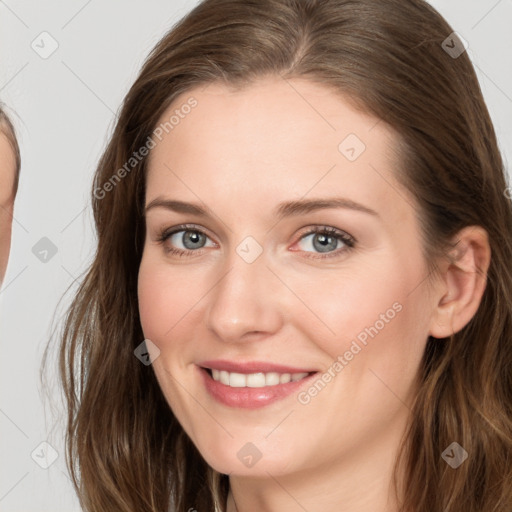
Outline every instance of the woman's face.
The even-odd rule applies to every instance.
[[[422,255],[419,226],[413,200],[394,178],[393,134],[385,124],[356,110],[328,89],[308,81],[268,78],[236,93],[216,83],[180,96],[162,118],[163,123],[176,113],[172,126],[152,150],[148,164],[146,199],[147,236],[139,275],[139,310],[144,334],[160,351],[152,366],[171,409],[207,462],[221,473],[261,476],[291,473],[344,461],[373,449],[378,464],[378,446],[388,446],[399,439],[407,420],[416,377],[436,305],[426,287],[427,270]],[[192,97],[198,102],[194,108],[183,108]]]
[[[7,265],[11,240],[12,218],[14,196],[13,192],[16,168],[15,165],[15,156],[8,139],[4,134],[0,132],[0,286],[4,277]]]

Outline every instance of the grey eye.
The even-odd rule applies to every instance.
[[[309,238],[305,245],[305,248],[301,248],[301,250],[309,251],[312,248],[318,252],[323,253],[332,251],[338,249],[338,242],[341,241],[338,236],[322,233],[310,233],[302,238],[300,242],[304,242]]]
[[[199,249],[205,246],[205,243],[208,238],[205,234],[192,230],[180,230],[171,235],[169,238],[172,244],[178,248],[178,249],[189,250]],[[180,248],[180,242],[183,245]]]

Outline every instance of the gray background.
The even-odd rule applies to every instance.
[[[22,153],[22,173],[15,207],[11,258],[0,296],[0,512],[79,511],[65,467],[62,438],[62,413],[55,377],[49,390],[58,409],[53,412],[40,387],[39,371],[43,349],[51,335],[51,328],[61,318],[69,298],[59,301],[67,288],[72,291],[95,250],[89,195],[93,172],[113,125],[114,116],[148,52],[171,26],[198,2],[188,0],[154,0],[142,3],[131,0],[45,1],[0,0],[0,99],[5,102],[17,129]],[[476,67],[482,88],[495,125],[506,163],[512,160],[512,0],[437,0],[431,2],[469,43],[468,53]],[[32,250],[46,236],[58,250],[52,257],[51,248],[44,262]],[[51,461],[51,451],[42,442],[48,442],[59,455],[54,463],[44,470],[36,461]],[[53,39],[59,46],[49,58],[42,58],[39,53],[50,50]]]

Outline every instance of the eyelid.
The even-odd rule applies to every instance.
[[[213,237],[209,233],[209,231],[201,226],[193,224],[180,224],[182,225],[177,225],[170,228],[162,229],[164,230],[159,231],[158,239],[161,241],[167,239],[174,234],[181,231],[195,231],[205,235],[213,241]]]
[[[355,238],[347,232],[329,225],[323,224],[313,224],[305,227],[301,229],[298,236],[298,241],[305,236],[316,233],[320,233],[327,232],[352,240],[356,242]]]

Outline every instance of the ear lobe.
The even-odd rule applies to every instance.
[[[444,268],[440,290],[436,297],[438,302],[433,314],[429,334],[436,338],[446,338],[459,331],[468,324],[477,311],[484,293],[487,280],[487,272],[489,267],[491,254],[487,232],[481,226],[470,226],[463,229],[455,236],[456,246],[447,256],[448,260]]]

